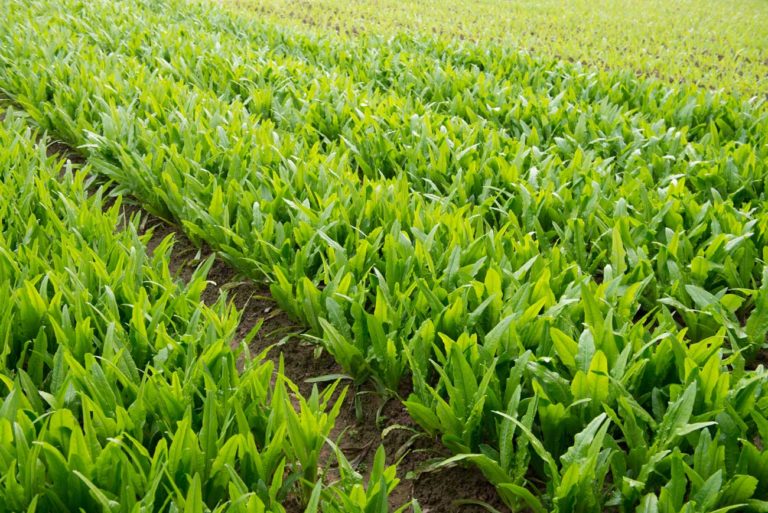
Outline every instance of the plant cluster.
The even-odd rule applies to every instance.
[[[5,300],[0,301],[0,512],[88,511],[121,512],[181,511],[188,512],[285,512],[284,504],[306,502],[310,513],[322,503],[324,511],[386,512],[386,498],[396,483],[394,468],[386,468],[381,451],[367,487],[339,452],[337,479],[325,485],[321,453],[342,403],[334,385],[305,399],[275,365],[263,355],[249,355],[243,369],[238,366],[239,351],[232,346],[240,315],[223,297],[210,308],[201,301],[211,258],[182,284],[169,272],[168,261],[173,239],[169,236],[149,255],[144,247],[149,234],[137,235],[138,217],[122,220],[120,198],[107,208],[102,188],[93,189],[94,175],[46,154],[45,142],[33,143],[36,136],[21,117],[10,111],[0,126],[0,293]]]

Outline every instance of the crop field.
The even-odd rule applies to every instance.
[[[442,513],[451,511],[673,513],[768,512],[768,3],[748,0],[736,6],[713,0],[560,2],[450,2],[227,0],[0,0],[0,498],[0,512]]]

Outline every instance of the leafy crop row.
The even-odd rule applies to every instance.
[[[454,452],[482,469],[511,508],[524,503],[533,510],[704,511],[732,508],[762,510],[768,497],[768,469],[762,441],[768,434],[765,368],[754,364],[768,333],[768,293],[764,265],[768,217],[765,210],[768,119],[764,105],[685,87],[671,89],[624,74],[593,73],[561,64],[540,62],[489,43],[465,44],[399,37],[392,41],[319,39],[230,17],[215,9],[179,2],[92,2],[16,1],[0,28],[0,85],[40,123],[85,150],[94,167],[159,214],[176,219],[192,237],[209,243],[241,270],[267,280],[282,307],[311,327],[315,336],[349,372],[394,391],[408,375],[414,391],[404,402],[413,418]]]
[[[395,484],[393,468],[384,469],[382,452],[367,491],[340,453],[340,480],[324,488],[319,457],[341,403],[328,407],[335,386],[304,400],[285,377],[261,354],[248,359],[242,372],[237,365],[238,352],[230,348],[240,315],[222,298],[209,309],[200,301],[210,260],[185,285],[174,280],[167,265],[173,238],[166,238],[150,257],[133,219],[118,234],[113,231],[120,222],[120,200],[106,210],[102,190],[88,195],[92,175],[46,155],[45,144],[33,144],[34,135],[20,118],[11,112],[0,127],[0,289],[0,309],[0,511],[206,511],[281,512],[290,501],[309,501],[310,513],[321,503],[324,511],[386,511],[386,497]]]

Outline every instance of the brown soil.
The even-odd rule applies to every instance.
[[[85,159],[79,154],[71,152],[66,144],[56,140],[50,139],[46,148],[47,156],[51,157],[57,155],[67,159],[74,164],[81,165],[85,163]]]
[[[484,508],[473,505],[458,505],[456,501],[467,499],[485,502],[501,512],[507,512],[494,489],[475,467],[455,466],[421,472],[426,464],[450,456],[440,442],[424,434],[412,420],[398,398],[386,400],[369,385],[355,388],[351,385],[331,436],[360,473],[366,476],[377,448],[382,442],[387,452],[388,463],[397,463],[398,476],[401,482],[390,497],[391,510],[406,504],[413,498],[417,499],[424,513],[485,512]],[[267,356],[277,364],[282,354],[285,374],[299,387],[301,394],[308,395],[314,385],[306,380],[343,372],[327,352],[301,338],[306,329],[277,307],[266,287],[241,276],[221,259],[217,257],[208,275],[210,284],[202,296],[206,303],[214,303],[223,292],[242,313],[235,346],[260,322],[264,322],[251,343],[251,354],[257,354],[268,347],[275,346]],[[151,253],[167,235],[173,234],[175,242],[170,257],[170,270],[182,280],[188,280],[196,267],[213,253],[206,245],[199,249],[176,227],[150,214],[126,199],[122,206],[122,227],[136,214],[141,215],[140,232],[152,229],[152,235],[146,246]],[[48,147],[49,155],[57,154],[77,164],[84,163],[83,157],[61,142],[51,142]],[[409,386],[404,386],[400,393],[401,398],[408,396]],[[335,472],[331,467],[326,477],[331,480]],[[114,200],[107,200],[104,208],[112,207]],[[326,465],[331,466],[332,458],[328,457]],[[300,508],[288,510],[300,513]]]
[[[764,345],[750,358],[748,358],[746,363],[745,368],[749,370],[754,370],[761,366],[768,367],[768,348]]]

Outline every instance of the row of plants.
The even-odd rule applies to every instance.
[[[542,63],[499,46],[470,46],[401,37],[384,42],[375,38],[358,43],[335,44],[333,38],[314,39],[300,34],[284,32],[262,24],[235,20],[223,13],[206,11],[201,5],[167,13],[153,5],[143,11],[140,23],[123,17],[123,23],[104,24],[107,15],[94,6],[80,17],[76,9],[67,21],[105,50],[136,57],[160,74],[214,93],[223,100],[246,102],[258,119],[272,121],[280,133],[298,134],[308,144],[323,143],[325,152],[352,151],[357,166],[375,178],[380,173],[413,172],[412,187],[421,187],[423,153],[448,161],[439,170],[449,178],[428,177],[439,184],[461,171],[450,156],[467,154],[482,163],[488,158],[473,151],[475,146],[487,145],[504,154],[521,153],[517,140],[533,136],[532,144],[567,161],[572,158],[576,145],[604,159],[612,156],[620,160],[617,172],[625,167],[621,161],[636,152],[647,161],[679,150],[669,142],[647,149],[647,138],[663,137],[668,129],[687,126],[682,143],[694,145],[690,161],[709,161],[721,175],[734,172],[723,168],[727,161],[711,147],[761,140],[759,117],[763,111],[758,101],[745,102],[684,87],[675,92],[632,79],[630,75],[608,77],[613,87],[597,87],[597,75],[576,73],[554,61]],[[762,155],[757,147],[736,162],[743,167]],[[373,133],[386,133],[386,139],[369,141]],[[432,146],[418,146],[421,139],[436,140]],[[611,140],[620,131],[624,145]],[[540,161],[522,161],[521,165],[540,165]],[[590,123],[594,118],[605,119],[602,123]],[[195,15],[195,24],[186,21]],[[156,22],[163,28],[153,31]]]
[[[397,483],[394,467],[385,467],[383,451],[379,453],[367,485],[340,452],[320,457],[345,394],[334,386],[302,398],[294,384],[262,354],[247,355],[247,339],[233,348],[240,313],[222,297],[209,308],[201,300],[212,258],[199,267],[186,284],[177,280],[168,268],[174,237],[168,236],[150,255],[144,246],[151,234],[139,235],[140,215],[127,220],[121,212],[121,199],[106,198],[89,167],[78,168],[57,155],[47,156],[46,138],[35,144],[37,134],[29,128],[29,121],[9,110],[0,124],[0,289],[0,309],[0,511],[75,511],[134,512],[175,511],[282,512],[306,507],[306,511],[388,511],[387,497]]]
[[[208,242],[245,273],[268,280],[282,307],[312,328],[314,335],[350,373],[395,392],[406,375],[413,381],[413,392],[404,402],[414,419],[463,459],[478,465],[513,509],[524,503],[535,510],[591,511],[656,507],[662,511],[708,511],[715,507],[761,509],[768,487],[763,475],[764,369],[753,365],[768,330],[764,280],[766,111],[763,105],[687,88],[672,90],[625,75],[597,74],[518,56],[492,44],[466,45],[400,37],[394,51],[378,38],[359,43],[326,38],[314,46],[310,36],[230,18],[223,11],[175,1],[147,6],[141,2],[38,2],[18,2],[1,30],[0,86],[42,124],[83,149],[95,167],[156,212],[179,222],[193,238]],[[401,84],[425,82],[419,53],[444,55],[439,72],[447,101],[423,101],[433,93]],[[377,55],[396,55],[399,47],[411,73],[394,72],[396,88],[382,87],[375,74]],[[269,51],[261,59],[251,43],[259,29]],[[709,451],[724,455],[712,466],[695,465]],[[461,88],[469,82],[481,85],[465,96]],[[333,59],[346,51],[362,58]],[[511,77],[498,90],[497,76]]]

